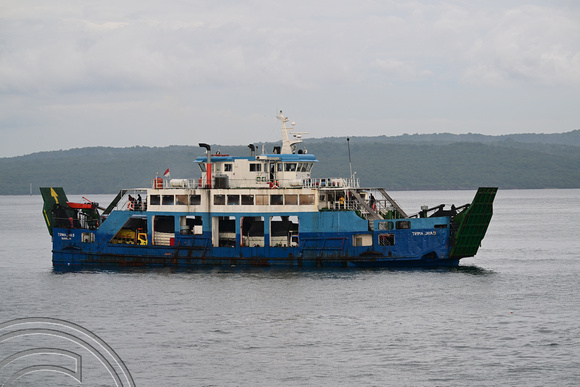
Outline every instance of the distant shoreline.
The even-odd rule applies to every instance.
[[[429,190],[457,190],[472,189],[482,186],[497,186],[504,189],[580,188],[580,129],[559,134],[522,134],[495,136],[473,134],[457,135],[447,134],[362,137],[350,137],[352,169],[363,186],[383,186],[392,191]],[[205,151],[197,146],[136,147],[127,148],[91,147],[57,151],[49,151],[0,159],[0,195],[29,195],[31,183],[34,194],[42,186],[62,186],[71,194],[91,192],[95,194],[117,193],[121,188],[150,187],[153,177],[169,168],[174,178],[197,178],[201,174],[192,161]],[[320,139],[305,139],[303,143],[309,153],[314,153],[321,162],[314,168],[313,177],[345,177],[349,172],[346,136]],[[230,146],[213,145],[223,153],[249,156],[248,145]],[[271,151],[273,143],[256,143],[257,149]]]

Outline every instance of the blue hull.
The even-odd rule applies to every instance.
[[[448,227],[449,217],[435,219],[414,219],[410,221],[412,228],[403,230],[373,231],[364,230],[356,231],[324,233],[318,232],[300,232],[299,239],[294,247],[280,246],[246,247],[238,243],[231,247],[214,247],[210,232],[199,235],[185,235],[175,234],[171,246],[114,244],[109,242],[112,234],[103,234],[98,230],[94,231],[93,243],[85,243],[82,238],[86,238],[88,232],[81,230],[56,229],[53,238],[53,264],[55,268],[116,266],[129,267],[149,266],[154,267],[298,267],[358,267],[362,268],[377,267],[393,268],[404,267],[417,267],[458,266],[459,258],[449,258],[451,235]],[[360,246],[352,242],[362,235],[367,242]],[[265,240],[269,239],[267,234]]]

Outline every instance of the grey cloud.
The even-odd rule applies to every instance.
[[[354,125],[366,134],[381,133],[389,126],[393,131],[476,130],[530,130],[530,125],[571,130],[579,118],[573,111],[550,110],[546,95],[535,95],[536,87],[553,87],[551,95],[576,96],[580,85],[580,8],[572,2],[535,1],[533,6],[522,0],[474,2],[456,1],[294,1],[290,3],[265,1],[236,2],[164,1],[143,0],[137,4],[124,0],[92,2],[29,0],[4,2],[0,7],[0,106],[0,130],[3,135],[23,126],[30,133],[41,130],[64,134],[73,131],[80,121],[103,134],[101,146],[114,137],[119,145],[131,145],[131,136],[112,136],[123,128],[138,127],[151,134],[140,136],[140,145],[161,144],[154,134],[172,125],[171,134],[176,138],[187,132],[191,122],[200,127],[240,127],[251,132],[264,123],[256,119],[281,107],[292,107],[297,120],[315,122],[318,136],[348,134]],[[545,113],[547,118],[505,114],[502,106],[512,98],[530,106],[535,114]],[[232,141],[245,141],[240,130],[225,137]],[[1,144],[0,155],[15,151],[15,146]],[[30,149],[41,149],[46,143],[40,142]],[[483,103],[489,110],[479,112]],[[494,116],[494,122],[481,117]]]

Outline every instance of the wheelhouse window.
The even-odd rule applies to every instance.
[[[261,164],[257,163],[251,163],[250,162],[249,167],[250,172],[260,172],[261,170]]]
[[[229,172],[233,171],[233,165],[230,163],[225,163],[224,166],[224,172]]]
[[[174,205],[175,203],[175,196],[173,195],[162,195],[162,204],[165,205]]]
[[[285,163],[285,171],[288,172],[292,172],[296,171],[297,164],[295,163]]]

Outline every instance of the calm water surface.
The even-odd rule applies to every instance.
[[[92,331],[109,344],[124,361],[138,386],[320,385],[465,386],[580,386],[580,190],[500,190],[496,199],[494,217],[477,257],[462,260],[460,269],[400,271],[376,270],[204,270],[196,271],[152,270],[96,271],[60,274],[52,272],[49,236],[41,214],[41,196],[0,196],[0,322],[27,317],[52,317],[76,323]],[[475,191],[392,192],[405,211],[415,213],[422,204],[431,206],[443,203],[461,205],[470,202]],[[69,377],[41,372],[19,378],[20,385],[81,385]],[[0,343],[0,362],[12,348],[6,343]],[[113,196],[92,196],[93,200],[106,204]],[[101,385],[114,385],[105,375]]]

